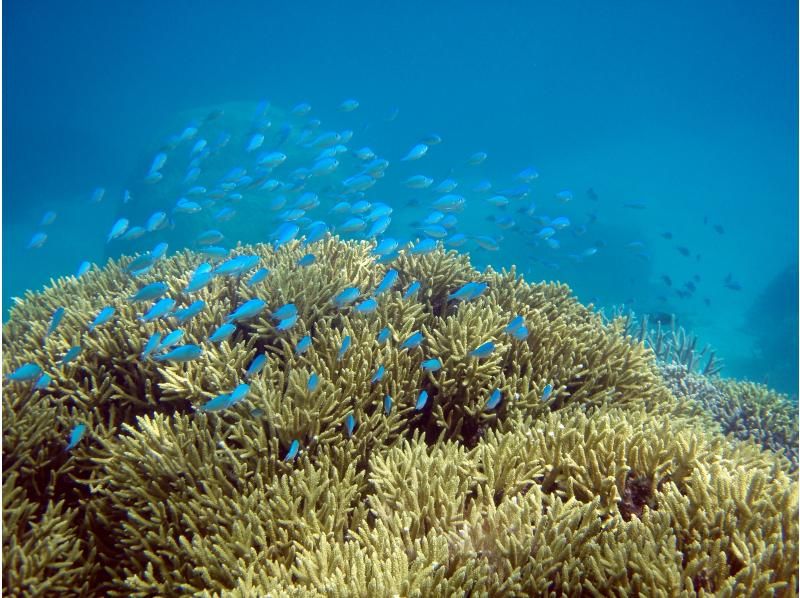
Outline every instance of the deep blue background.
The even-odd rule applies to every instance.
[[[5,2],[3,6],[3,301],[6,314],[9,297],[43,285],[51,276],[72,273],[81,259],[102,260],[104,236],[120,209],[111,202],[95,208],[85,202],[92,189],[102,185],[116,194],[144,163],[183,110],[231,101],[269,98],[275,105],[290,106],[303,99],[328,108],[351,96],[361,100],[360,118],[378,118],[395,105],[401,109],[396,136],[375,144],[400,152],[424,132],[439,131],[453,161],[486,149],[494,166],[512,172],[535,163],[544,197],[564,187],[576,190],[576,202],[587,203],[582,191],[593,186],[601,197],[597,204],[570,206],[570,217],[591,210],[598,214],[597,235],[609,245],[593,262],[552,272],[526,262],[526,249],[491,256],[501,263],[515,262],[533,278],[559,278],[572,285],[582,299],[596,298],[606,306],[632,299],[645,310],[670,310],[727,358],[727,374],[763,379],[796,394],[797,128],[797,5],[790,2],[391,2],[387,3],[149,2]],[[658,301],[664,272],[678,281],[697,274],[703,280],[697,299]],[[23,249],[46,208],[60,212],[46,245],[36,252]],[[689,262],[658,235],[667,229],[703,259]],[[632,241],[644,241],[652,261],[642,265],[619,248]],[[744,287],[739,293],[724,288],[721,282],[729,271]],[[646,200],[647,210],[630,211],[621,204]],[[725,226],[725,235],[715,233],[704,219]]]

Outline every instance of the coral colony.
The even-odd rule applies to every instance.
[[[600,595],[796,595],[798,569],[795,410],[779,408],[784,398],[752,385],[714,382],[677,365],[661,374],[650,347],[574,299],[565,284],[528,284],[515,272],[475,271],[466,258],[433,242],[402,251],[390,266],[375,261],[375,242],[344,241],[326,234],[319,239],[240,247],[213,265],[199,252],[128,257],[25,295],[4,326],[3,438],[4,554],[3,591],[9,595],[242,596],[398,596]],[[129,273],[144,264],[150,269],[137,278]]]

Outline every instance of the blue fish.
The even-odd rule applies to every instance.
[[[528,328],[524,325],[522,325],[515,330],[511,333],[514,338],[518,340],[525,340],[529,336],[529,332]]]
[[[34,363],[26,363],[19,367],[13,372],[7,375],[7,379],[11,381],[28,381],[37,378],[42,374],[42,370],[40,366]]]
[[[367,313],[374,313],[378,306],[378,302],[374,298],[370,298],[354,306],[354,312],[363,314]]]
[[[205,302],[201,300],[195,301],[185,308],[175,311],[172,315],[179,323],[183,323],[201,312],[205,307]]]
[[[391,223],[391,216],[385,215],[377,218],[372,224],[366,235],[367,238],[374,238],[383,234],[387,230]]]
[[[355,420],[354,416],[351,411],[346,417],[345,420],[345,426],[346,432],[348,437],[352,437],[353,432],[355,427]]]
[[[148,322],[169,315],[175,305],[175,300],[168,298],[164,298],[155,303],[148,312],[139,318],[142,322]]]
[[[384,410],[385,415],[390,415],[392,408],[392,398],[390,395],[386,395],[384,398],[383,404]]]
[[[486,404],[486,409],[491,410],[495,409],[499,404],[502,398],[502,392],[498,389],[494,389]]]
[[[354,287],[348,287],[342,291],[332,299],[332,301],[336,307],[343,307],[353,302],[360,296],[360,292],[358,288]]]
[[[151,335],[144,347],[141,354],[141,358],[145,359],[153,352],[160,342],[162,337],[162,333],[156,332]]]
[[[399,245],[398,241],[392,238],[386,238],[382,239],[372,251],[373,254],[377,256],[386,256],[393,253],[397,249]]]
[[[255,255],[249,255],[245,254],[234,257],[218,265],[213,271],[213,276],[239,276],[256,266],[259,261],[259,257]]]
[[[421,283],[418,281],[413,281],[402,295],[402,299],[405,300],[413,296],[421,287]]]
[[[271,237],[274,241],[274,246],[276,249],[293,240],[299,232],[299,226],[293,222],[284,222],[272,233]]]
[[[153,356],[154,360],[159,362],[170,361],[179,363],[183,363],[197,359],[202,355],[203,350],[200,346],[193,344],[187,344],[175,348],[166,353]]]
[[[437,358],[432,358],[422,362],[421,366],[424,371],[436,371],[441,369],[442,365],[441,361]]]
[[[491,356],[495,349],[495,344],[491,341],[487,341],[476,348],[469,353],[470,356],[475,357],[481,359]]]
[[[380,365],[375,372],[371,378],[371,383],[375,383],[380,381],[382,379],[385,372],[385,369],[383,365]]]
[[[306,352],[310,348],[312,344],[312,340],[310,335],[306,335],[300,339],[297,344],[295,348],[295,354],[300,355]]]
[[[410,336],[400,345],[400,349],[413,349],[419,347],[422,342],[424,341],[424,337],[422,333],[417,331]]]
[[[298,453],[300,446],[299,440],[296,439],[291,442],[288,452],[284,458],[284,461],[290,461],[294,459]]]
[[[548,383],[543,389],[542,396],[542,401],[548,401],[551,396],[553,391],[553,387],[552,385]]]
[[[418,411],[422,410],[426,405],[428,398],[428,394],[426,390],[422,390],[419,395],[415,406],[415,410]]]
[[[279,331],[283,331],[291,329],[296,323],[298,319],[298,315],[294,315],[284,319],[280,321],[280,322],[276,328]]]
[[[524,318],[520,315],[518,315],[513,318],[505,328],[503,332],[511,334],[521,326],[524,324]]]
[[[113,316],[115,312],[115,308],[110,306],[106,306],[101,310],[92,322],[89,327],[89,332],[92,332],[96,327],[105,323],[109,321]]]
[[[319,378],[317,374],[312,372],[309,377],[307,383],[307,388],[310,392],[314,392],[317,388],[319,384]]]
[[[373,294],[374,296],[378,296],[390,290],[398,280],[399,274],[396,270],[390,268],[386,273],[384,277],[375,290]]]
[[[208,340],[215,343],[224,341],[228,339],[233,335],[237,328],[235,324],[231,323],[226,323],[218,328],[209,336]]]
[[[75,360],[80,354],[83,349],[79,346],[72,346],[62,358],[60,362],[62,365],[66,365]]]
[[[386,342],[389,338],[391,334],[391,330],[387,327],[385,327],[379,331],[377,338],[379,344]]]
[[[166,336],[158,345],[154,351],[158,353],[165,351],[169,349],[180,341],[184,334],[184,330],[175,330]]]
[[[154,300],[164,295],[169,289],[167,284],[163,282],[156,282],[145,286],[133,295],[128,297],[128,301],[133,302],[137,302]]]
[[[250,388],[248,384],[243,383],[237,386],[231,393],[219,395],[198,408],[199,411],[212,412],[224,410],[229,408],[236,404],[245,398],[248,393]]]
[[[316,257],[313,253],[308,253],[299,259],[297,263],[298,266],[303,267],[310,266],[316,262]]]
[[[76,272],[75,276],[78,278],[89,271],[93,265],[87,261],[83,261],[79,266]]]
[[[351,336],[347,335],[343,339],[340,347],[338,353],[338,360],[342,359],[350,346],[352,341]]]
[[[40,376],[36,382],[33,387],[34,389],[41,390],[47,387],[51,383],[52,379],[49,375],[45,373]]]
[[[243,320],[250,319],[256,316],[266,308],[266,302],[263,300],[255,298],[248,301],[243,304],[226,318],[226,322],[233,323]]]
[[[464,285],[453,293],[449,295],[448,300],[461,300],[468,301],[476,298],[483,294],[488,287],[488,283],[469,282]]]
[[[252,287],[257,284],[264,280],[269,274],[271,271],[265,268],[261,268],[254,273],[248,280],[246,284],[248,287]]]
[[[425,238],[416,244],[409,250],[410,254],[415,255],[422,255],[427,254],[431,252],[436,249],[436,241],[431,238]]]
[[[45,338],[54,332],[61,322],[65,314],[65,307],[59,307],[53,311],[49,325],[45,334]]]
[[[71,430],[67,445],[65,450],[70,450],[74,448],[80,441],[86,433],[87,427],[84,423],[78,424]]]
[[[306,232],[305,239],[303,243],[304,246],[315,242],[323,238],[329,229],[326,223],[321,221],[316,221],[310,224]]]
[[[281,321],[286,319],[297,315],[297,309],[294,303],[289,303],[282,306],[272,313],[272,318]]]
[[[259,373],[265,366],[267,362],[267,353],[263,353],[256,356],[250,364],[247,369],[245,373],[245,378],[249,379],[253,377]]]

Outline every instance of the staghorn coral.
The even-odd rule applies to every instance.
[[[464,255],[439,249],[425,256],[402,255],[390,266],[399,272],[398,290],[419,279],[422,289],[405,301],[397,289],[381,296],[374,314],[335,307],[330,298],[349,285],[369,293],[390,267],[373,263],[369,244],[326,239],[304,248],[296,241],[276,250],[268,246],[238,247],[233,253],[255,253],[272,274],[255,289],[236,278],[219,278],[189,298],[182,290],[200,258],[187,251],[159,262],[138,281],[125,272],[126,257],[78,280],[67,276],[17,305],[3,331],[4,373],[32,360],[53,377],[53,384],[35,391],[29,382],[3,382],[4,591],[10,595],[389,596],[579,594],[695,595],[699,593],[797,595],[797,488],[784,459],[751,443],[736,443],[712,429],[694,401],[673,397],[659,375],[651,350],[629,340],[571,297],[565,285],[530,285],[513,272],[474,271]],[[203,298],[207,309],[183,325],[184,342],[204,344],[203,356],[189,363],[156,362],[139,356],[150,333],[171,330],[169,321],[140,322],[141,309],[125,300],[143,284],[164,280],[180,306]],[[273,310],[291,300],[301,316],[293,329],[279,332],[268,311],[239,325],[231,338],[214,346],[205,340],[236,307],[258,296]],[[237,386],[253,356],[270,356],[243,401],[226,410],[207,414],[192,409]],[[454,290],[470,280],[490,283],[486,294],[465,304],[447,299]],[[114,322],[89,333],[86,325],[106,303],[118,310]],[[532,332],[523,342],[509,337],[502,329],[518,313]],[[74,450],[64,451],[66,436],[77,421],[87,423],[90,432]],[[61,328],[44,340],[50,313],[61,305],[68,311]],[[479,361],[468,352],[489,339],[497,346],[491,357]],[[400,342],[419,329],[426,337],[420,348],[402,350]],[[57,359],[77,343],[84,349],[74,363],[60,367]],[[503,401],[491,412],[484,405],[494,387],[503,391]],[[424,373],[419,364],[432,356],[443,361],[441,370]],[[318,255],[316,264],[298,269],[296,260],[308,250]],[[311,350],[297,355],[295,345],[307,333],[314,339]],[[340,360],[337,350],[348,334],[353,346]],[[414,409],[421,389],[431,395],[424,409]],[[294,439],[303,447],[298,457],[285,460]],[[306,383],[312,371],[320,377],[319,387],[310,391]],[[352,437],[344,430],[347,415],[355,417]],[[382,345],[376,338],[384,326],[392,338]],[[372,383],[371,374],[383,364],[385,377]],[[387,394],[395,400],[388,416],[382,402]],[[547,402],[540,398],[547,383],[555,389]]]
[[[676,396],[693,399],[708,412],[724,434],[730,434],[741,440],[752,439],[764,448],[783,453],[791,462],[793,471],[798,468],[798,444],[797,440],[798,414],[796,406],[791,404],[787,396],[773,391],[763,385],[747,382],[698,375],[679,365],[665,365],[660,368],[665,382]]]

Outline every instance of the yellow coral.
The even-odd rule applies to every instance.
[[[402,255],[390,266],[374,264],[368,244],[328,238],[306,247],[295,241],[277,251],[266,245],[236,248],[235,254],[257,254],[271,276],[255,290],[236,278],[218,278],[190,298],[182,290],[200,259],[189,251],[161,261],[139,281],[124,271],[128,258],[82,277],[60,279],[42,293],[29,293],[3,328],[4,373],[33,360],[54,378],[50,386],[34,391],[30,383],[3,381],[4,591],[11,595],[85,594],[90,595],[322,596],[327,595],[391,596],[585,594],[696,595],[700,593],[797,595],[797,487],[782,459],[766,449],[719,435],[691,402],[675,399],[661,381],[651,353],[576,301],[564,285],[528,284],[513,272],[475,271],[464,255],[439,249],[425,256]],[[140,307],[125,300],[143,284],[164,280],[181,305],[202,298],[207,309],[182,326],[185,342],[204,345],[203,356],[189,363],[156,362],[139,357],[147,337],[171,330],[168,321],[140,322]],[[360,314],[335,306],[330,299],[350,285],[368,294],[391,267],[399,273],[397,288],[380,296],[376,313]],[[248,397],[223,412],[204,413],[195,408],[238,385],[254,355],[268,354],[265,368],[251,379]],[[257,296],[265,300],[270,310],[239,326],[231,339],[215,345],[205,340],[239,304]],[[278,332],[269,312],[288,301],[296,304],[300,320],[292,330]],[[449,301],[450,294],[466,282],[487,281],[488,292],[471,302]],[[87,324],[105,304],[116,307],[115,321],[90,333]],[[504,333],[504,326],[519,313],[531,334],[521,342]],[[78,420],[88,425],[87,436],[68,453],[65,438]],[[67,311],[60,329],[44,340],[49,314],[62,305]],[[489,339],[497,346],[490,358],[478,360],[468,352]],[[399,343],[417,330],[426,337],[420,348],[405,351]],[[57,365],[62,354],[78,343],[84,349],[73,365]],[[440,371],[423,372],[420,362],[434,356],[443,362]],[[485,402],[495,387],[504,395],[497,409],[488,410]],[[313,266],[297,268],[296,260],[309,250],[319,258]],[[296,342],[307,333],[314,339],[310,351],[297,355]],[[422,283],[417,296],[403,300],[401,291],[414,281]],[[414,408],[421,389],[431,395],[424,410]],[[295,460],[284,460],[295,439],[302,448]],[[346,335],[352,338],[351,349],[340,358],[338,349]],[[347,415],[355,418],[352,437],[344,430]],[[312,372],[321,379],[316,390],[306,384]],[[391,331],[387,343],[376,340],[384,326]],[[370,379],[380,365],[386,369],[382,380]],[[555,389],[545,402],[541,393],[548,383]],[[386,395],[393,397],[389,415],[383,407]]]

